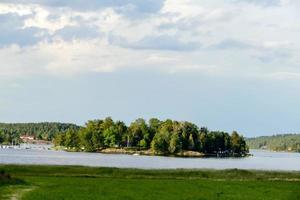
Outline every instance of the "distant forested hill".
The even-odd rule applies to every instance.
[[[300,134],[282,134],[284,135],[264,136],[253,138],[248,138],[246,141],[247,145],[252,149],[265,149],[277,151],[293,151],[300,152]]]
[[[74,124],[65,123],[51,122],[43,122],[41,123],[0,123],[0,135],[2,139],[3,140],[7,140],[8,143],[12,140],[10,139],[18,138],[22,135],[33,136],[37,139],[50,140],[54,137],[56,133],[61,132],[63,132],[69,129],[71,129],[78,130],[80,127]]]

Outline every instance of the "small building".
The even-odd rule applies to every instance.
[[[20,139],[24,141],[25,142],[33,141],[35,138],[32,136],[31,136],[24,135],[20,136]]]

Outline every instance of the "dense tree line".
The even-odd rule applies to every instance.
[[[54,135],[58,132],[69,130],[74,130],[78,131],[80,127],[76,125],[72,124],[62,123],[44,122],[42,123],[0,123],[0,144],[3,143],[9,144],[13,142],[15,143],[19,143],[20,141],[20,136],[23,135],[32,136],[37,139],[47,140],[51,141],[54,137]]]
[[[121,121],[114,121],[109,117],[103,120],[98,120],[88,121],[85,127],[83,127],[78,131],[74,129],[60,132],[54,139],[54,144],[57,146],[64,146],[68,148],[92,152],[112,147],[127,148],[136,148],[142,150],[151,149],[154,153],[169,154],[173,154],[185,151],[195,151],[210,154],[214,154],[221,153],[231,155],[243,155],[248,152],[248,148],[244,139],[244,138],[234,131],[230,136],[227,132],[215,131],[210,131],[206,128],[198,128],[195,124],[188,122],[181,122],[170,120],[161,121],[155,118],[150,119],[148,123],[143,119],[138,119],[134,121],[127,127],[125,123]]]
[[[247,139],[247,143],[251,149],[265,149],[277,151],[291,151],[300,152],[300,134],[280,134],[282,135],[264,136],[263,136],[255,138],[251,138]]]

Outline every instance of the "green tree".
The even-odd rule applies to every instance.
[[[108,129],[113,126],[114,126],[114,122],[111,117],[108,117],[103,120],[99,120],[97,121],[101,121],[101,126],[103,132],[105,129]]]
[[[232,147],[231,138],[229,134],[227,133],[225,133],[224,138],[224,146],[225,150],[224,148],[225,151],[230,151]]]
[[[69,148],[74,148],[78,149],[79,147],[79,136],[77,131],[70,129],[69,131],[68,129],[65,135],[65,146]]]
[[[56,134],[53,140],[53,142],[55,146],[65,146],[65,134],[64,132],[60,132]]]
[[[200,130],[199,143],[200,141],[200,151],[206,153],[208,153],[209,149],[209,143],[208,132],[209,132],[207,128],[206,127],[202,127]]]
[[[90,130],[86,128],[82,128],[79,133],[80,143],[84,150],[85,151],[89,152],[93,152],[97,150],[96,149],[93,143],[92,136],[93,138],[93,134],[91,130],[90,132]]]
[[[4,142],[5,138],[4,132],[1,130],[0,131],[0,144],[2,144]]]
[[[168,153],[169,151],[170,135],[170,133],[168,132],[160,132],[155,135],[151,143],[151,147],[154,152],[159,153]]]
[[[84,131],[83,131],[86,135],[85,140],[89,140],[88,139],[91,141],[85,141],[84,143],[89,150],[87,151],[95,151],[104,147],[104,139],[103,134],[104,126],[108,123],[109,120],[107,120],[105,125],[103,120],[95,120],[91,121],[88,121],[88,122]]]
[[[104,138],[104,145],[107,147],[115,147],[117,144],[118,137],[119,138],[117,129],[114,127],[112,126],[104,130],[103,134]]]
[[[195,150],[195,144],[194,139],[192,134],[190,134],[189,139],[189,143],[188,141],[189,144],[188,149],[191,150]]]
[[[135,147],[140,145],[141,144],[140,141],[144,139],[145,141],[146,147],[150,146],[150,143],[152,139],[150,134],[149,129],[144,119],[140,118],[133,122],[132,122],[129,128],[129,133],[131,137],[130,136],[131,142],[130,140],[131,146],[135,146]]]
[[[186,150],[195,150],[200,148],[200,145],[198,133],[199,133],[198,128],[195,124],[188,122],[182,122],[181,125],[183,130],[182,135],[183,149]]]
[[[154,135],[157,133],[158,133],[160,127],[162,122],[158,119],[156,118],[151,118],[149,121],[149,128],[150,132]]]
[[[182,151],[182,147],[179,135],[175,133],[171,134],[171,136],[168,150],[169,150],[170,153],[176,153]]]
[[[126,146],[127,144],[127,127],[124,122],[120,121],[117,121],[115,124],[116,132],[117,130],[116,144],[119,148],[122,144],[122,146]]]
[[[231,141],[232,149],[233,153],[238,154],[244,154],[248,152],[248,148],[245,141],[243,137],[242,137],[235,131],[234,130],[231,136]]]

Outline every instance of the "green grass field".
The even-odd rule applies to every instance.
[[[198,200],[230,199],[237,200],[274,200],[278,199],[287,200],[291,199],[300,200],[300,172],[268,172],[262,171],[230,170],[148,170],[126,169],[102,168],[55,166],[32,166],[0,165],[0,171],[4,171],[12,176],[11,180],[0,180],[0,199],[48,200],[52,199],[63,200],[79,199],[120,200],[139,200],[143,199],[148,200]]]

